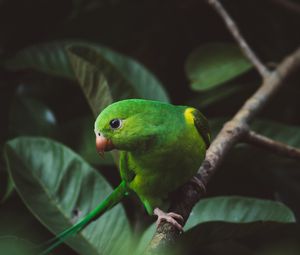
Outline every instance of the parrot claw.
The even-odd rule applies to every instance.
[[[154,213],[158,217],[156,223],[157,226],[164,220],[170,223],[175,227],[182,232],[183,231],[183,227],[178,223],[178,220],[182,222],[184,220],[182,216],[176,213],[172,212],[166,213],[159,209],[160,208],[155,208]]]

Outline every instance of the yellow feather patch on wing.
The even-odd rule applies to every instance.
[[[187,108],[184,112],[185,119],[188,124],[194,125],[194,115],[191,113],[196,109],[192,108]]]

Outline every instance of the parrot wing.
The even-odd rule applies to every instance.
[[[204,115],[199,111],[196,109],[192,112],[194,119],[194,124],[198,131],[200,135],[203,139],[206,145],[206,148],[208,148],[210,144],[211,140],[211,135],[209,126],[208,121]]]
[[[129,157],[128,153],[123,151],[120,156],[120,166],[119,164],[120,173],[122,180],[126,182],[126,183],[130,183],[133,180],[136,175],[136,174],[133,170],[128,167],[129,161]]]

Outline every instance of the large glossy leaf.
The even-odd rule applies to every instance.
[[[233,254],[252,254],[253,251],[258,249],[257,245],[259,242],[264,243],[275,243],[279,240],[293,240],[295,235],[299,234],[299,227],[295,223],[296,221],[293,212],[287,207],[281,203],[267,200],[233,196],[234,197],[219,197],[204,199],[199,202],[193,209],[186,226],[189,230],[183,235],[182,240],[178,241],[177,250],[181,251],[175,254],[194,254],[200,251],[205,252],[205,254],[222,254],[226,253]],[[252,247],[253,240],[255,240],[256,246]]]
[[[204,199],[199,202],[193,209],[184,228],[186,231],[199,224],[202,224],[208,222],[217,222],[224,221],[222,222],[240,223],[236,226],[234,226],[234,230],[243,233],[243,230],[248,231],[248,228],[243,226],[241,223],[257,222],[258,221],[288,223],[295,222],[295,218],[291,210],[281,203],[268,200],[264,200],[252,198],[232,196],[234,197],[219,197]],[[141,240],[138,250],[141,254],[153,235],[156,227],[152,224],[145,232]],[[239,225],[241,229],[237,229]],[[230,228],[226,229],[230,232]],[[220,234],[220,238],[224,238]]]
[[[234,78],[249,70],[252,66],[250,62],[246,59],[240,50],[239,47],[234,44],[226,43],[211,43],[200,46],[196,49],[188,56],[185,67],[186,74],[191,83],[191,88],[198,91],[210,89]]]
[[[71,62],[80,84],[89,104],[93,112],[94,116],[97,116],[103,108],[112,103],[116,99],[124,99],[134,97],[135,93],[134,89],[125,83],[125,87],[121,88],[124,83],[124,80],[120,80],[120,75],[115,75],[109,74],[110,70],[114,70],[110,63],[106,61],[106,63],[102,64],[103,59],[101,55],[94,51],[86,47],[76,46],[72,46],[68,49]],[[106,80],[110,78],[112,79],[110,81]]]
[[[95,115],[98,115],[103,108],[114,101],[129,98],[143,98],[164,101],[169,101],[164,91],[155,78],[147,71],[135,62],[120,55],[106,49],[100,51],[95,48],[84,46],[79,44],[68,47],[71,62],[76,75],[92,109]]]
[[[70,79],[78,79],[85,82],[83,86],[81,82],[83,90],[87,95],[92,96],[91,92],[95,93],[99,97],[87,97],[91,105],[96,102],[90,102],[94,99],[98,101],[106,101],[107,105],[108,92],[104,88],[108,85],[114,96],[120,96],[113,99],[116,100],[131,96],[162,101],[169,101],[168,97],[160,82],[142,65],[130,58],[97,44],[77,41],[62,41],[50,43],[41,44],[23,49],[14,56],[5,62],[4,66],[10,70],[15,71],[27,69],[31,69],[48,74],[62,77]],[[72,63],[75,67],[74,72],[71,65],[66,48],[69,48]],[[105,82],[109,84],[96,87]],[[121,91],[116,91],[117,88],[121,88]],[[100,108],[97,108],[98,113]],[[90,91],[87,89],[94,89]]]
[[[281,203],[268,200],[264,200],[252,198],[232,196],[233,197],[219,197],[204,199],[199,202],[193,209],[191,214],[185,227],[187,229],[189,229],[196,225],[200,223],[214,221],[222,221],[238,223],[245,223],[257,221],[291,222],[295,222],[295,218],[291,210],[287,207]]]
[[[89,212],[110,193],[112,189],[105,179],[93,169],[71,150],[60,144],[44,138],[34,138],[22,137],[8,142],[6,146],[6,156],[9,170],[19,194],[33,214],[54,233],[60,232],[71,225],[73,221],[78,220],[74,212],[85,215]],[[67,243],[80,254],[92,255],[105,254],[115,254],[120,252],[120,249],[126,249],[131,235],[129,224],[124,211],[121,205],[117,206],[92,223],[81,232],[73,238],[68,239]]]
[[[18,52],[13,56],[4,62],[4,66],[8,69],[12,71],[25,70],[30,69],[45,73],[51,75],[59,76],[65,78],[71,79],[75,79],[75,77],[67,56],[65,48],[67,42],[54,42],[52,43],[46,43],[28,47]]]

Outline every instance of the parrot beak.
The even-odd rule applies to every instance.
[[[114,149],[114,145],[112,144],[111,140],[110,140],[106,138],[102,135],[98,136],[97,134],[96,139],[96,148],[101,157],[105,158],[104,157],[104,153],[105,151],[109,151],[113,149]]]

